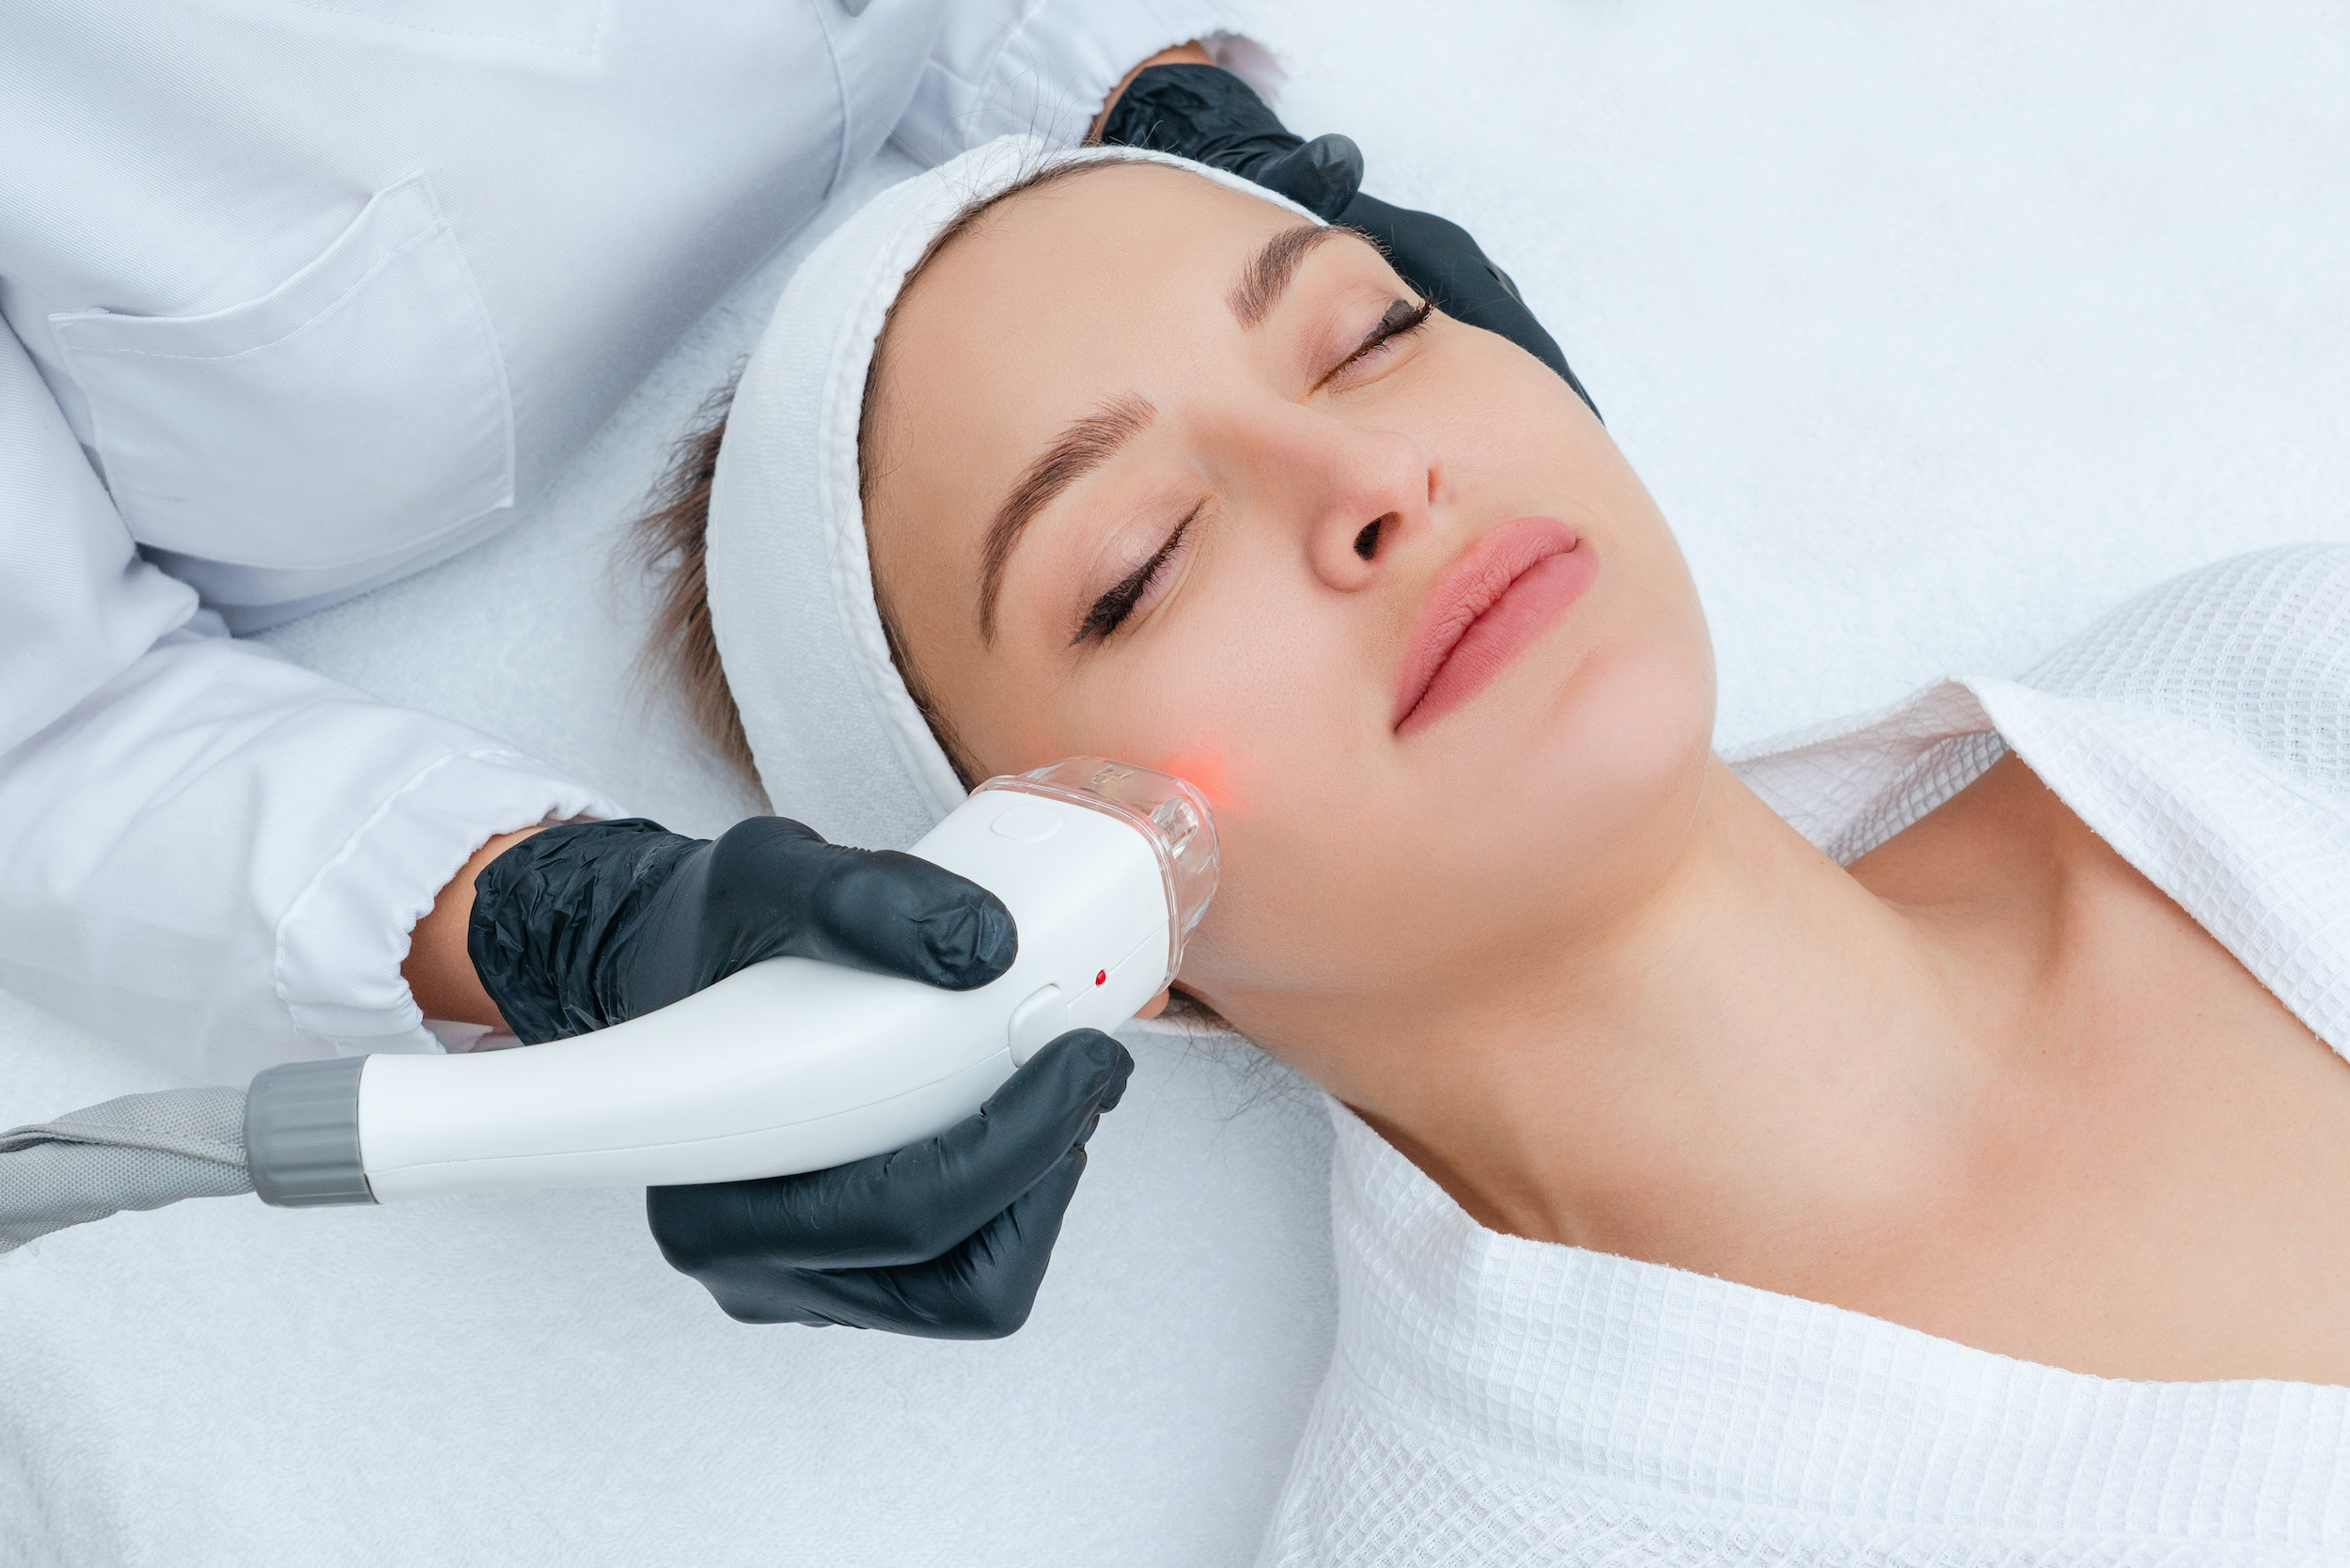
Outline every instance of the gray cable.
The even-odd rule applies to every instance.
[[[46,1233],[128,1209],[153,1209],[191,1197],[237,1195],[254,1190],[246,1164],[244,1135],[246,1090],[235,1088],[202,1088],[124,1096],[42,1122],[0,1132],[0,1255]]]

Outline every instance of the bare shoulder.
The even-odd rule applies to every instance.
[[[1983,1093],[1979,1161],[1963,1179],[1963,1197],[1905,1237],[1909,1251],[1844,1304],[1982,1348],[2098,1375],[2170,1381],[2263,1377],[2350,1383],[2350,1069],[2212,936],[2077,817],[2013,754],[1850,869],[1872,891],[1936,920],[1975,961],[1971,998],[1996,1067]]]

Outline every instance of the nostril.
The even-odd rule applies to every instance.
[[[1358,532],[1353,543],[1354,552],[1363,560],[1370,561],[1374,557],[1383,525],[1387,519],[1384,516],[1368,524]]]

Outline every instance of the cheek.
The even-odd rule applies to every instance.
[[[1420,1004],[1479,989],[1497,972],[1555,962],[1561,945],[1636,906],[1671,868],[1693,819],[1710,749],[1711,700],[1705,667],[1674,644],[1653,642],[1596,652],[1548,713],[1520,712],[1512,744],[1500,749],[1465,745],[1440,771],[1408,774],[1386,762],[1300,768],[1288,786],[1232,820],[1223,840],[1230,873],[1186,959],[1185,980],[1214,1002],[1224,993],[1396,995]]]
[[[1245,955],[1248,973],[1294,984],[1314,969],[1323,902],[1336,876],[1360,868],[1349,847],[1377,813],[1371,805],[1384,760],[1367,742],[1381,731],[1364,718],[1372,695],[1355,642],[1362,631],[1336,607],[1291,587],[1277,562],[1230,563],[1228,581],[1250,588],[1199,595],[1184,619],[1072,685],[1026,738],[1026,767],[1072,754],[1102,754],[1175,774],[1199,788],[1214,810],[1220,858],[1219,893],[1190,947],[1186,976],[1231,969],[1222,955]]]
[[[1503,966],[1554,962],[1561,942],[1601,926],[1646,898],[1680,855],[1712,754],[1713,669],[1700,619],[1660,561],[1652,590],[1623,596],[1572,655],[1571,674],[1545,689],[1539,671],[1467,722],[1428,731],[1436,746],[1394,746],[1375,722],[1335,734],[1299,714],[1290,721],[1319,738],[1248,809],[1234,812],[1226,842],[1235,874],[1196,940],[1185,976],[1198,991],[1405,993],[1425,1000],[1481,983]]]

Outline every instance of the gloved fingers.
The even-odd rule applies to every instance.
[[[1076,1134],[1072,1142],[1081,1144],[1091,1135],[1093,1119],[1120,1104],[1135,1066],[1133,1057],[1115,1037],[1099,1030],[1081,1028],[1065,1032],[1047,1043],[984,1104],[979,1115],[1006,1124],[1020,1116],[1039,1116],[1064,1098],[1073,1106],[1078,1095],[1090,1095],[1090,1116],[1068,1118]]]
[[[803,1303],[802,1274],[782,1265],[753,1266],[745,1262],[696,1276],[726,1315],[744,1324],[825,1327],[838,1325],[834,1318]]]
[[[1363,173],[1361,152],[1349,138],[1329,134],[1307,143],[1292,133],[1242,78],[1219,67],[1183,63],[1151,67],[1135,75],[1104,124],[1103,142],[1170,152],[1242,175],[1297,202],[1323,219],[1345,224],[1378,240],[1406,281],[1449,315],[1512,340],[1555,370],[1596,416],[1598,410],[1555,342],[1520,299],[1514,285],[1463,228],[1434,215],[1393,207],[1358,193]]]
[[[793,1311],[820,1321],[945,1340],[1002,1339],[1023,1326],[1030,1313],[1088,1156],[1081,1146],[1065,1152],[1028,1190],[947,1253],[929,1261],[887,1268],[800,1272],[788,1284]],[[721,1307],[742,1321],[776,1321],[747,1318],[713,1288]],[[758,1302],[739,1304],[761,1311]]]
[[[979,886],[920,858],[899,852],[838,851],[835,866],[808,914],[812,944],[818,940],[830,951],[812,955],[904,976],[954,990],[970,990],[994,980],[1010,966],[1017,955],[1017,931],[1011,913],[995,896]]]
[[[1130,82],[1104,125],[1103,142],[1172,153],[1232,172],[1292,199],[1327,222],[1342,208],[1362,181],[1363,163],[1359,148],[1344,135],[1325,135],[1309,142],[1292,133],[1243,78],[1219,67],[1184,63],[1149,68]]]
[[[1271,152],[1286,151],[1301,142],[1242,77],[1220,67],[1185,62],[1146,68],[1128,84],[1103,128],[1102,142],[1161,151],[1229,168]]]
[[[975,1114],[934,1137],[877,1158],[796,1179],[810,1185],[796,1196],[796,1260],[807,1266],[831,1268],[891,1266],[934,1261],[971,1235],[1037,1184],[1069,1150],[1085,1142],[1106,1104],[1115,1105],[1132,1071],[1132,1058],[1115,1039],[1094,1030],[1077,1030],[1046,1044]]]
[[[713,845],[705,899],[704,930],[718,933],[726,965],[703,980],[706,985],[749,963],[786,954],[841,964],[963,991],[988,983],[1007,970],[1017,955],[1017,931],[1010,911],[995,896],[971,881],[913,855],[831,845],[807,826],[784,819],[761,818],[739,823]]]
[[[1132,1069],[1132,1058],[1110,1036],[1077,1030],[1045,1046],[978,1112],[936,1137],[890,1153],[816,1172],[738,1182],[651,1188],[648,1193],[648,1219],[658,1245],[672,1266],[706,1280],[733,1269],[858,1268],[925,1262],[946,1254],[1036,1184],[1068,1151],[1086,1140],[1104,1105],[1115,1104]]]
[[[1467,230],[1435,214],[1398,208],[1359,192],[1349,200],[1336,220],[1376,240],[1401,278],[1450,317],[1508,338],[1552,368],[1597,416],[1596,406],[1555,340],[1525,305],[1512,280],[1486,256]]]
[[[1290,151],[1261,160],[1241,171],[1247,179],[1299,204],[1325,222],[1334,221],[1357,193],[1364,174],[1364,161],[1358,146],[1349,137],[1332,133],[1316,138]]]

